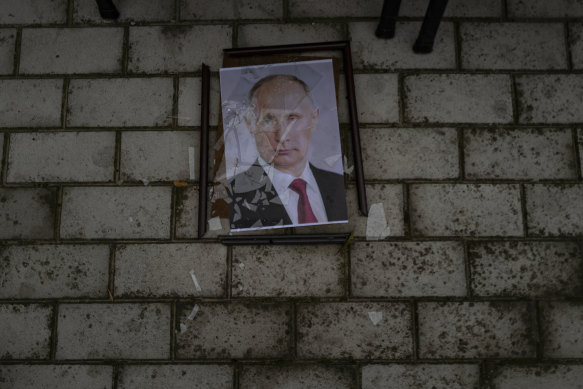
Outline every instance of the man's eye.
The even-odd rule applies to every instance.
[[[290,115],[288,118],[288,120],[293,122],[294,121],[299,120],[299,116],[295,115]]]

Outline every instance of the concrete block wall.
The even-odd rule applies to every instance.
[[[451,0],[431,55],[416,55],[410,50],[422,21],[426,0],[404,1],[394,40],[378,40],[373,35],[383,1],[277,0],[243,1],[161,0],[117,1],[122,16],[115,22],[101,20],[93,0],[2,0],[0,8],[0,388],[50,387],[127,388],[137,387],[254,388],[300,387],[305,388],[581,388],[583,373],[583,73],[583,0]],[[200,66],[203,61],[212,68],[211,126],[217,126],[219,101],[217,73],[224,48],[351,39],[369,204],[382,203],[391,234],[378,242],[366,240],[366,219],[357,213],[352,175],[347,175],[351,224],[339,228],[356,233],[354,243],[343,253],[335,246],[223,247],[212,231],[199,241],[196,232],[198,172],[192,180],[189,147],[198,151],[200,124]],[[347,123],[346,107],[340,102],[340,122]]]

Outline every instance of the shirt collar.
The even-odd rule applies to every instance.
[[[277,170],[273,165],[266,162],[260,157],[258,157],[258,161],[271,181],[279,195],[287,197],[286,193],[289,189],[291,182],[297,178],[303,179],[307,184],[307,188],[311,187],[315,190],[317,190],[317,183],[308,162],[299,178],[290,174]]]

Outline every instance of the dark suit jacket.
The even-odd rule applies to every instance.
[[[277,193],[265,171],[257,161],[248,170],[238,174],[230,180],[227,185],[231,229],[284,225],[291,225],[292,223]],[[310,168],[318,185],[327,215],[328,221],[347,220],[347,210],[343,175],[320,169],[310,164]]]

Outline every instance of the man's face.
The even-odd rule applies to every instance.
[[[254,107],[252,116],[245,119],[250,132],[254,136],[259,154],[266,162],[271,163],[279,170],[297,176],[301,175],[307,163],[309,147],[312,133],[316,130],[319,113],[301,85],[295,81],[282,79],[274,79],[261,86],[256,92],[253,99]]]

